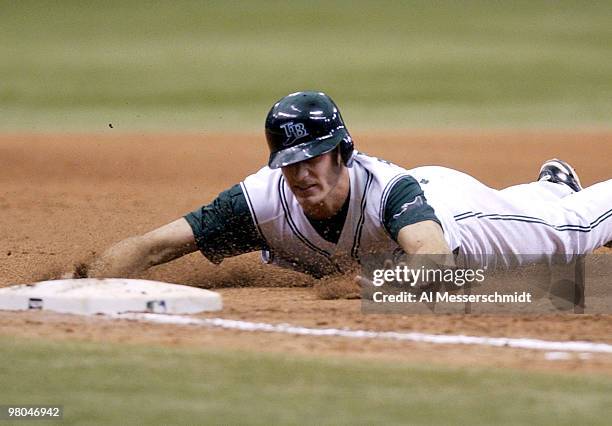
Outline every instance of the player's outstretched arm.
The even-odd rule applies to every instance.
[[[121,241],[108,249],[98,258],[92,262],[83,275],[96,278],[123,277],[129,277],[144,271],[150,267],[170,261],[197,250],[192,229],[184,218],[182,218],[140,236],[131,237]]]

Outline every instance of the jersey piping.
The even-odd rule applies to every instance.
[[[366,169],[367,177],[366,183],[364,187],[364,191],[362,195],[361,205],[360,216],[357,227],[354,237],[353,246],[351,250],[351,256],[356,259],[360,259],[358,253],[360,244],[362,231],[365,219],[364,215],[367,205],[367,194],[373,178],[372,174]]]
[[[490,214],[484,214],[481,212],[474,212],[470,211],[457,215],[453,216],[457,222],[470,218],[496,220],[507,221],[513,221],[531,223],[535,223],[547,226],[558,231],[590,232],[604,221],[612,216],[612,209],[611,209],[601,215],[587,226],[588,225],[573,225],[569,224],[561,225],[553,225],[540,218],[520,215],[505,215],[492,213]]]
[[[263,233],[259,224],[255,210],[252,204],[251,198],[245,185],[241,181],[240,185],[245,195],[246,201],[247,199],[247,204],[251,213],[258,232],[260,236],[266,244],[266,246],[270,247]]]

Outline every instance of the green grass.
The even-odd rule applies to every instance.
[[[612,113],[612,1],[519,1],[505,2],[483,1],[256,1],[61,1],[53,2],[0,0],[0,130],[104,130],[111,121],[117,130],[159,129],[259,129],[270,105],[284,94],[301,89],[322,89],[335,96],[352,128],[419,127],[537,126],[542,127],[609,126]]]
[[[0,340],[0,404],[63,404],[65,412],[64,424],[269,424],[273,423],[290,424],[495,424],[607,424],[612,398],[612,379],[604,376],[555,375],[511,370],[462,369],[429,365],[395,365],[384,362],[312,358],[217,351],[201,348],[171,348],[152,346],[36,341],[2,336]]]

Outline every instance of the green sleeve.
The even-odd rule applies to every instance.
[[[424,221],[431,220],[436,222],[441,225],[440,220],[437,218],[433,208],[428,204],[422,189],[417,181],[412,176],[406,176],[397,181],[391,189],[385,205],[383,217],[384,221],[384,226],[394,240],[397,241],[397,237],[400,230],[405,226]]]
[[[240,185],[236,185],[221,193],[213,202],[183,216],[192,228],[197,246],[204,256],[214,263],[218,264],[225,258],[249,252],[266,249],[266,245],[255,225],[245,197]]]

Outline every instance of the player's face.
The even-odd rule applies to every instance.
[[[328,153],[281,168],[283,174],[291,190],[306,213],[314,217],[323,216],[327,213],[334,214],[334,209],[339,209],[345,201],[348,190],[348,175],[336,149]],[[347,178],[343,185],[339,185],[343,177]]]

